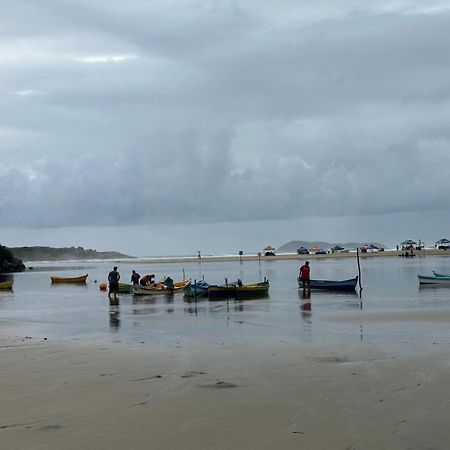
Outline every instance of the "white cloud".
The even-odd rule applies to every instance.
[[[441,195],[450,189],[446,168],[449,142],[450,87],[447,43],[450,38],[449,17],[443,2],[433,1],[424,6],[412,1],[376,1],[368,7],[363,0],[303,2],[288,0],[275,4],[270,1],[111,2],[107,10],[103,1],[52,1],[39,7],[23,2],[9,2],[1,51],[3,100],[0,104],[1,155],[6,164],[2,174],[2,186],[10,195],[0,201],[10,212],[0,217],[0,225],[61,226],[69,225],[240,221],[254,219],[292,219],[297,217],[388,214],[394,211],[432,211],[448,203]],[[20,204],[8,201],[8,197],[25,199]]]
[[[95,55],[75,57],[74,56],[74,60],[85,63],[116,63],[123,62],[131,60],[138,58],[138,55],[131,54],[123,55]]]

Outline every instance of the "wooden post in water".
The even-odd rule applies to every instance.
[[[358,274],[358,280],[360,291],[360,296],[361,298],[361,294],[363,287],[362,289],[361,278],[361,270],[360,263],[359,252],[359,248],[357,248],[357,256]]]
[[[183,277],[182,281],[185,281],[185,269],[184,268],[182,269]]]

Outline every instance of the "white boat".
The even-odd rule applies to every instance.
[[[421,285],[446,285],[450,286],[450,277],[438,276],[428,276],[418,275],[419,283]]]

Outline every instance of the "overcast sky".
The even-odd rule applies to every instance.
[[[9,245],[81,245],[145,255],[187,253],[203,247],[210,252],[227,252],[246,245],[252,251],[269,244],[279,246],[292,239],[327,240],[377,240],[391,245],[404,238],[435,240],[450,235],[450,145],[450,5],[447,1],[367,0],[278,0],[151,0],[2,0],[1,5],[0,50],[0,242]]]

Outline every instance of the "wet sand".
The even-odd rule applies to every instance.
[[[449,353],[443,348],[431,348],[423,352],[402,352],[364,344],[351,346],[338,343],[330,347],[318,344],[281,341],[263,346],[257,342],[214,343],[184,340],[167,349],[151,342],[129,344],[81,339],[50,342],[41,338],[11,337],[15,325],[2,322],[0,328],[4,336],[0,341],[2,375],[0,382],[0,437],[3,448],[10,450],[39,449],[166,449],[321,449],[374,449],[446,449],[450,440],[448,421],[450,409]]]
[[[196,256],[189,257],[153,258],[139,258],[132,263],[143,263],[147,264],[152,263],[200,263],[234,261],[252,261],[299,260],[304,260],[327,259],[331,258],[340,259],[357,258],[356,252],[340,252],[338,253],[330,253],[322,255],[310,254],[306,255],[290,254],[280,254],[273,256],[258,256],[257,254],[243,255],[242,257],[229,255],[225,256],[203,256],[199,258]],[[385,257],[399,257],[403,251],[391,250],[372,253],[360,253],[360,258]],[[450,251],[434,249],[427,249],[425,250],[415,251],[415,257],[434,256],[450,256]]]

